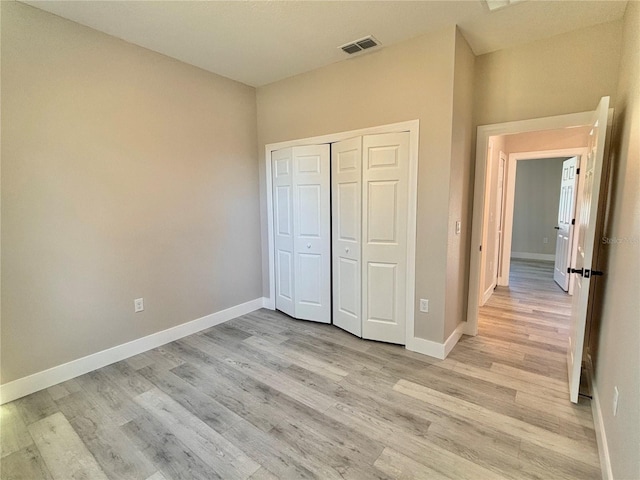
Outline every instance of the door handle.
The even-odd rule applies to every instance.
[[[604,272],[600,271],[594,270],[585,269],[584,273],[584,277],[587,278],[588,278],[591,276],[600,276],[604,275]]]
[[[582,276],[584,275],[584,269],[577,269],[571,268],[570,271],[570,273],[574,273],[578,274]]]
[[[312,245],[310,244],[312,243],[307,243],[306,247],[309,249],[310,249]]]
[[[348,254],[350,250],[347,246],[345,249],[346,254],[347,252]]]
[[[559,226],[555,226],[554,229],[558,230],[561,228]]]

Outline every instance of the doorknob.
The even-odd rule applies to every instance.
[[[558,230],[561,228],[559,226],[555,226],[554,229]]]
[[[594,270],[585,269],[584,273],[584,277],[587,278],[588,278],[591,276],[600,276],[604,275],[604,272],[600,271]]]
[[[581,268],[582,269],[577,269],[571,268],[571,273],[575,273],[580,275],[583,276],[584,272],[585,271]]]
[[[350,250],[347,246],[345,249],[346,254],[347,252],[348,254]]]
[[[309,249],[310,249],[312,245],[310,244],[312,243],[307,243],[306,247]]]

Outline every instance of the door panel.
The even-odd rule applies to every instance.
[[[397,311],[396,306],[397,298],[395,294],[398,282],[397,275],[398,265],[393,263],[387,263],[369,262],[367,266],[368,268],[367,278],[369,283],[368,288],[369,292],[367,304],[368,322],[380,322],[394,325],[398,323]]]
[[[341,142],[334,143],[331,150],[332,164],[332,216],[333,236],[332,241],[333,253],[333,324],[357,336],[362,337],[361,296],[361,204],[362,138],[358,137]]]
[[[322,214],[321,207],[321,190],[320,185],[297,185],[298,198],[297,207],[304,210],[304,214],[301,214],[299,218],[299,225],[298,236],[306,238],[312,238],[316,239],[321,237],[321,218]]]
[[[353,329],[359,331],[360,315],[360,291],[361,287],[360,278],[360,267],[359,262],[345,257],[340,257],[337,262],[338,265],[336,274],[336,278],[338,282],[335,286],[337,287],[337,298],[334,297],[335,306],[339,314],[347,315],[349,320],[358,321],[358,328]],[[345,328],[337,323],[334,314],[334,324],[343,328]]]
[[[295,274],[293,233],[294,229],[292,212],[293,208],[293,189],[292,148],[272,152],[273,181],[275,228],[275,300],[276,308],[291,316],[295,316]]]
[[[293,181],[293,221],[295,284],[295,318],[327,323],[331,323],[331,302],[330,199],[330,168],[329,145],[294,147],[292,152],[294,170]]]
[[[277,252],[278,259],[277,260],[277,289],[281,297],[287,301],[293,301],[293,257],[290,252],[279,250]]]
[[[322,273],[322,257],[318,254],[312,254],[300,253],[298,256],[297,299],[297,304],[304,304],[310,306],[322,306],[322,289],[319,280]]]
[[[592,264],[596,239],[596,225],[601,184],[609,101],[609,97],[603,97],[593,115],[592,128],[590,134],[588,152],[585,164],[581,168],[581,180],[584,184],[580,201],[579,216],[577,220],[577,252],[575,269],[591,270],[596,266]],[[579,390],[585,330],[589,299],[591,274],[575,274],[575,286],[572,300],[571,321],[567,359],[570,394],[571,401],[577,403]]]
[[[397,181],[369,181],[368,186],[367,225],[367,241],[371,244],[397,244],[397,240],[398,228],[397,228],[399,209],[398,202]]]
[[[361,225],[360,216],[360,201],[361,193],[359,181],[341,183],[337,182],[336,209],[338,223],[336,230],[338,239],[350,242],[359,242]]]
[[[401,344],[405,343],[406,304],[405,303],[406,291],[408,183],[409,145],[409,133],[400,133],[363,136],[363,168],[362,177],[363,187],[362,210],[366,213],[363,217],[362,264],[362,298],[362,330],[363,338]]]
[[[276,187],[276,194],[277,198],[275,199],[276,219],[277,231],[279,235],[292,236],[292,229],[291,206],[292,202],[291,195],[291,185],[281,185]]]
[[[579,161],[577,156],[563,162],[560,199],[558,211],[556,246],[554,272],[554,279],[564,291],[569,291],[570,276],[567,272],[570,263],[574,229],[572,223],[574,216],[576,194],[577,190],[576,186],[578,177],[576,173]]]

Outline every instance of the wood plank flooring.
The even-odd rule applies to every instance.
[[[403,347],[360,340],[332,326],[299,321],[264,309],[2,406],[0,478],[5,479],[130,479],[153,480],[192,479],[469,479],[600,479],[600,468],[589,402],[569,403],[565,359],[570,299],[553,282],[551,264],[513,261],[511,287],[497,289],[481,313],[478,337],[463,337],[446,360],[440,361],[407,351]]]

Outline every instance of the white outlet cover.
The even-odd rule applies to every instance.
[[[143,298],[139,298],[134,300],[134,313],[136,313],[140,312],[144,310],[144,303]]]
[[[429,309],[429,303],[428,299],[420,299],[420,311],[426,313],[428,313]]]
[[[617,386],[614,386],[614,392],[612,406],[613,411],[613,415],[616,416],[617,414],[619,396],[619,392]]]

